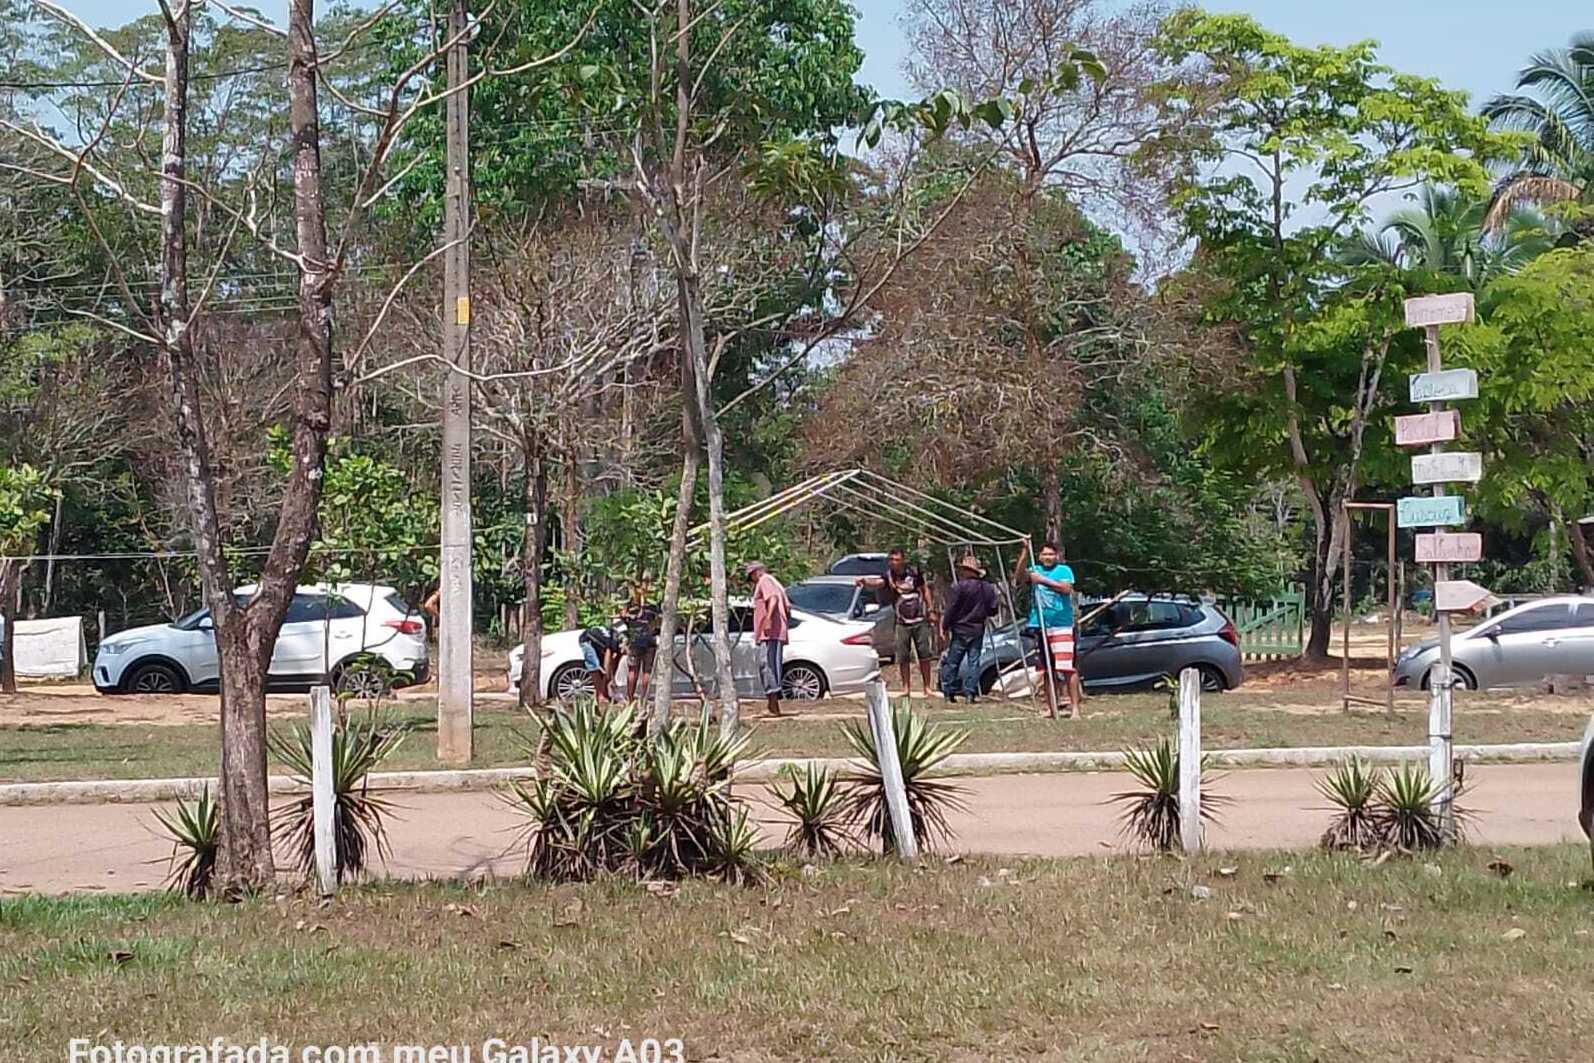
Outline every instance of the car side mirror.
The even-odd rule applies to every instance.
[[[196,630],[205,631],[213,631],[216,629],[213,621],[209,619],[206,619],[199,622],[196,626]]]
[[[868,602],[863,605],[862,609],[863,615],[872,615],[878,613],[881,607],[877,602]]]

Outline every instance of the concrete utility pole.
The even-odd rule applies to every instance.
[[[467,763],[473,755],[473,686],[471,637],[473,625],[471,490],[471,381],[451,368],[446,371],[443,399],[442,499],[439,623],[438,759],[450,763]],[[466,0],[450,0],[448,33],[451,43],[447,56],[446,145],[447,159],[444,240],[451,245],[445,253],[445,296],[443,310],[444,355],[451,366],[467,371],[471,369],[469,272],[470,186],[468,128],[468,61]]]

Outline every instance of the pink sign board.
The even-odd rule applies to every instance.
[[[1440,532],[1416,535],[1416,560],[1420,563],[1471,563],[1480,561],[1482,557],[1482,535],[1478,533],[1455,533]]]
[[[1396,444],[1402,446],[1416,446],[1455,441],[1460,436],[1460,411],[1449,410],[1430,413],[1395,417]]]

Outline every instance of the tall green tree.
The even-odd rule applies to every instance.
[[[1306,507],[1312,542],[1309,657],[1327,656],[1342,542],[1349,531],[1343,506],[1366,482],[1368,464],[1389,442],[1377,413],[1389,403],[1391,361],[1410,357],[1413,336],[1401,334],[1400,299],[1408,293],[1405,279],[1380,267],[1348,268],[1337,255],[1345,240],[1369,220],[1370,207],[1378,198],[1438,181],[1478,195],[1488,187],[1482,162],[1500,154],[1505,146],[1467,106],[1466,96],[1379,63],[1374,43],[1304,48],[1242,16],[1208,14],[1194,9],[1177,12],[1164,25],[1162,46],[1182,70],[1158,88],[1164,107],[1176,116],[1201,115],[1177,141],[1152,144],[1147,151],[1186,150],[1192,159],[1173,192],[1188,237],[1197,242],[1193,270],[1205,286],[1205,321],[1233,337],[1235,364],[1228,380],[1199,406],[1212,455],[1227,467],[1294,480]]]
[[[1594,515],[1594,344],[1594,250],[1562,249],[1539,258],[1518,275],[1499,281],[1488,317],[1476,326],[1458,330],[1447,346],[1457,364],[1478,369],[1481,396],[1463,412],[1467,438],[1486,452],[1485,476],[1477,492],[1483,514],[1516,532],[1548,523],[1558,541],[1568,543],[1584,585],[1594,586],[1594,556],[1582,518]]]
[[[14,611],[17,582],[23,564],[18,558],[33,554],[41,530],[48,525],[59,492],[47,482],[37,469],[25,464],[16,467],[0,466],[0,620],[0,692],[16,694]]]
[[[1594,31],[1576,34],[1568,47],[1537,53],[1519,73],[1515,93],[1498,95],[1486,103],[1483,112],[1497,128],[1530,135],[1515,163],[1497,187],[1489,217],[1491,227],[1501,228],[1514,208],[1523,203],[1594,207]],[[1574,230],[1586,239],[1594,230],[1594,219],[1587,210],[1575,212]]]

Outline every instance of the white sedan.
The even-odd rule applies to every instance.
[[[831,695],[858,693],[879,674],[879,662],[872,643],[871,622],[839,621],[794,608],[791,619],[790,639],[784,655],[783,696],[791,700],[811,700]],[[540,681],[544,698],[567,700],[593,693],[579,644],[580,631],[572,630],[546,634],[542,641]],[[764,693],[758,676],[759,647],[753,642],[750,604],[744,601],[732,602],[730,636],[734,679],[739,696],[759,699]],[[672,694],[683,699],[697,696],[692,673],[707,694],[713,695],[715,668],[710,635],[705,631],[693,634],[689,652],[685,636],[677,636],[672,682]],[[509,691],[518,692],[522,670],[524,646],[516,646],[508,656]],[[624,691],[628,664],[622,659],[616,679],[616,691]]]
[[[304,687],[329,680],[336,689],[360,696],[374,696],[391,684],[425,682],[429,665],[425,622],[395,588],[366,584],[300,586],[293,596],[273,650],[267,678],[271,687]],[[213,691],[219,688],[219,665],[214,626],[208,609],[201,609],[171,623],[133,628],[109,636],[99,644],[92,673],[95,687],[102,693],[176,693],[188,690]],[[240,605],[248,601],[256,586],[238,587],[234,593]]]

